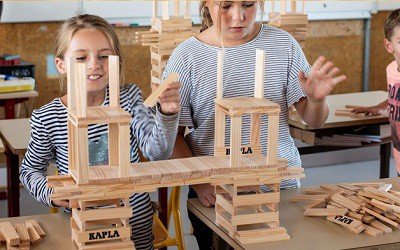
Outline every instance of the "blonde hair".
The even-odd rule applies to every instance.
[[[124,62],[121,51],[121,47],[117,36],[112,26],[104,19],[98,16],[85,14],[86,15],[79,15],[71,18],[67,20],[61,25],[56,34],[56,40],[54,52],[55,57],[57,57],[63,60],[66,52],[67,51],[72,39],[76,32],[80,30],[87,29],[92,29],[100,31],[106,36],[110,44],[112,53],[115,55],[119,56],[120,68],[120,81],[123,85],[124,77]],[[66,76],[64,75],[60,75],[60,79],[61,91],[65,90],[66,80],[65,82]]]
[[[200,2],[199,7],[199,11],[201,22],[202,22],[200,32],[201,32],[207,29],[213,25],[213,21],[211,17],[210,12],[207,6],[206,7],[207,0],[204,0]],[[260,7],[261,13],[261,21],[262,23],[263,19],[265,13],[264,6],[265,0],[260,0],[256,1],[258,2]]]

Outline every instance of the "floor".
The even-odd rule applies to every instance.
[[[302,182],[302,187],[313,186],[323,183],[352,182],[373,180],[379,178],[379,162],[377,158],[378,153],[377,149],[367,149],[369,150],[344,152],[339,151],[334,153],[322,153],[324,154],[302,156],[305,169],[306,178]],[[49,208],[42,205],[35,201],[25,189],[21,189],[21,215],[28,215],[49,213]],[[191,232],[190,223],[187,216],[185,198],[186,200],[188,188],[184,187],[181,193],[181,208],[183,219],[183,230],[185,235],[186,249],[198,249],[195,239],[190,233]],[[0,217],[6,217],[7,205],[5,200],[0,200]],[[324,165],[338,159],[339,154],[341,159],[348,159],[350,162],[338,164]],[[397,177],[393,159],[391,161],[390,177]],[[358,159],[375,159],[359,162],[353,162],[356,155]],[[157,193],[151,194],[153,200],[157,200]],[[4,174],[0,175],[3,179]],[[172,247],[169,249],[177,249]],[[344,155],[349,154],[349,156]]]

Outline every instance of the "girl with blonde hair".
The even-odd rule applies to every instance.
[[[123,58],[118,38],[110,24],[102,18],[94,15],[79,15],[68,20],[62,25],[57,33],[55,55],[55,64],[65,84],[66,64],[66,58],[71,57],[87,65],[87,94],[88,106],[109,106],[108,61],[108,55],[119,55],[121,68],[123,68]],[[52,189],[47,187],[46,175],[47,167],[50,161],[55,161],[59,174],[68,174],[67,100],[67,96],[65,95],[34,111],[31,118],[31,139],[21,168],[20,180],[29,192],[40,202],[46,205],[70,208],[67,201],[50,202],[50,196]],[[180,106],[179,88],[180,83],[170,83],[161,96],[155,114],[144,105],[140,89],[135,84],[125,84],[120,86],[120,106],[132,115],[130,134],[130,152],[131,162],[139,162],[139,149],[148,160],[159,160],[168,158],[172,152],[176,136]],[[137,249],[153,249],[152,220],[153,211],[148,193],[135,193],[130,198],[129,202],[133,212],[133,217],[128,220],[132,231],[131,237]],[[88,125],[89,149],[89,161],[90,165],[108,164],[108,129],[106,124]]]
[[[344,75],[337,76],[339,69],[323,57],[319,57],[311,67],[299,45],[293,37],[284,31],[261,23],[256,21],[257,11],[263,12],[264,1],[218,1],[208,0],[200,2],[200,15],[202,19],[202,32],[180,44],[175,50],[171,56],[164,72],[165,76],[172,72],[180,73],[182,107],[180,117],[180,126],[174,153],[174,157],[184,157],[206,155],[213,155],[214,137],[214,99],[216,98],[217,52],[222,49],[224,53],[223,68],[223,97],[253,96],[256,49],[263,49],[266,54],[265,64],[264,97],[278,103],[281,109],[279,124],[278,157],[287,159],[289,166],[301,166],[300,155],[289,132],[289,106],[294,105],[302,119],[311,126],[316,127],[322,126],[328,117],[329,109],[325,97],[331,92],[335,85],[347,79]],[[212,241],[211,231],[189,211],[189,214],[200,249],[210,249]],[[215,202],[215,196],[213,186],[206,184],[190,186],[189,198],[196,197],[206,206],[212,206]],[[244,117],[242,128],[242,145],[248,144],[250,136],[250,117]],[[261,122],[261,143],[263,147],[263,155],[267,154],[266,150],[268,121],[264,116]],[[282,188],[295,188],[300,186],[299,180],[290,180],[282,183]],[[225,132],[229,143],[229,126]],[[185,128],[189,128],[189,133],[184,137]]]

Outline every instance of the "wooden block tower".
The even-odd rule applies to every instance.
[[[86,64],[78,63],[73,59],[67,59],[68,103],[68,138],[69,174],[73,179],[77,186],[88,184],[93,175],[89,170],[88,133],[88,125],[93,124],[108,124],[109,139],[109,164],[103,168],[117,167],[118,175],[121,179],[128,176],[130,164],[130,114],[119,106],[119,56],[109,56],[109,87],[110,105],[101,107],[87,107],[86,76]],[[130,191],[113,195],[100,197],[90,196],[69,200],[72,211],[71,225],[72,231],[72,239],[80,249],[100,249],[97,247],[113,247],[119,249],[133,249],[133,243],[130,239],[130,229],[128,220],[132,215],[132,211],[129,205],[129,200]],[[105,208],[96,208],[102,205],[113,205],[113,207]]]
[[[301,12],[297,12],[297,1],[291,1],[291,10],[287,13],[287,0],[281,0],[280,3],[281,3],[280,12],[275,12],[275,1],[273,0],[271,2],[272,6],[272,10],[269,16],[269,25],[277,27],[282,29],[286,31],[292,35],[298,42],[303,49],[305,47],[305,43],[308,23],[308,17],[304,10],[304,0],[302,2],[302,8]]]
[[[150,31],[144,31],[136,32],[135,41],[143,46],[150,46],[151,58],[151,63],[152,67],[151,72],[151,84],[161,84],[161,78],[163,71],[172,52],[176,47],[177,45],[186,40],[192,35],[192,23],[190,13],[190,0],[184,0],[184,14],[181,14],[181,0],[162,0],[162,16],[159,16],[159,0],[153,0],[153,13]],[[173,14],[170,16],[170,3],[173,2]]]
[[[253,153],[261,155],[260,133],[261,115],[267,115],[268,119],[267,157],[263,165],[267,165],[269,171],[267,179],[261,176],[266,172],[254,172],[235,176],[233,184],[216,184],[216,224],[222,226],[228,231],[230,236],[237,239],[243,244],[275,240],[289,239],[286,229],[279,226],[279,218],[278,205],[280,198],[280,185],[278,160],[277,155],[280,106],[264,98],[264,72],[265,54],[263,50],[256,50],[256,58],[255,88],[254,97],[244,97],[222,98],[222,62],[223,55],[220,50],[218,54],[217,87],[217,97],[215,101],[215,156],[224,156],[226,151],[225,140],[225,116],[230,116],[230,143],[229,147],[230,157],[230,167],[234,168],[239,167],[242,162],[241,156],[242,148],[252,148]],[[251,136],[249,145],[242,145],[241,141],[242,127],[242,115],[251,114]],[[260,191],[260,185],[266,185],[271,192],[264,192]],[[256,226],[251,230],[242,230],[241,226],[250,225]],[[227,199],[224,193],[229,193],[231,200]]]

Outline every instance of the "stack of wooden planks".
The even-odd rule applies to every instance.
[[[30,245],[38,245],[43,238],[44,240],[45,233],[36,220],[27,220],[24,222],[13,225],[8,221],[0,222],[0,245],[5,243],[8,249],[30,249]]]
[[[400,192],[391,190],[392,185],[381,182],[373,183],[346,183],[336,184],[323,184],[316,188],[305,188],[305,194],[294,197],[289,201],[294,202],[303,202],[307,203],[305,207],[304,215],[309,216],[326,217],[326,219],[344,227],[355,234],[365,233],[372,236],[376,236],[392,232],[393,229],[400,228]]]

